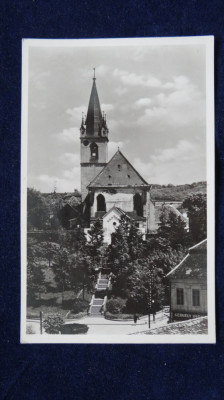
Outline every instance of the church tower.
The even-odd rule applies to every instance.
[[[93,83],[90,97],[86,119],[82,118],[80,130],[81,166],[81,185],[82,201],[84,201],[88,193],[87,187],[90,183],[106,165],[108,161],[108,130],[106,122],[106,114],[102,114],[98,95],[96,86],[95,69],[94,67],[94,72]]]

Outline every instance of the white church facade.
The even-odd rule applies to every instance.
[[[104,233],[104,241],[109,244],[111,241],[111,235],[115,230],[119,223],[121,215],[124,215],[137,226],[144,236],[152,232],[155,232],[158,227],[158,221],[156,221],[155,204],[151,199],[150,192],[151,186],[138,172],[119,149],[108,162],[108,152],[109,132],[106,120],[106,115],[101,112],[101,108],[96,86],[96,79],[94,75],[86,119],[82,118],[80,130],[81,183],[81,191],[83,207],[83,214],[88,227],[98,219],[102,222]]]

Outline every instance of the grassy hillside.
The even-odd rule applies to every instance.
[[[188,194],[193,193],[206,193],[207,187],[207,186],[206,182],[196,182],[196,183],[181,185],[166,185],[152,185],[151,194],[152,201],[153,200],[162,201],[182,201]]]

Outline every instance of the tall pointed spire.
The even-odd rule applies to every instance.
[[[96,86],[95,68],[93,68],[94,73],[93,78],[93,83],[89,102],[86,120],[86,136],[93,136],[97,137],[102,135],[102,128],[104,128],[104,119],[102,115],[99,99]],[[103,131],[104,135],[108,133]]]

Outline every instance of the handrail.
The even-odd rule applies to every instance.
[[[87,314],[90,314],[91,312],[91,308],[93,304],[93,302],[95,298],[95,294],[93,294],[90,302],[88,307]]]

